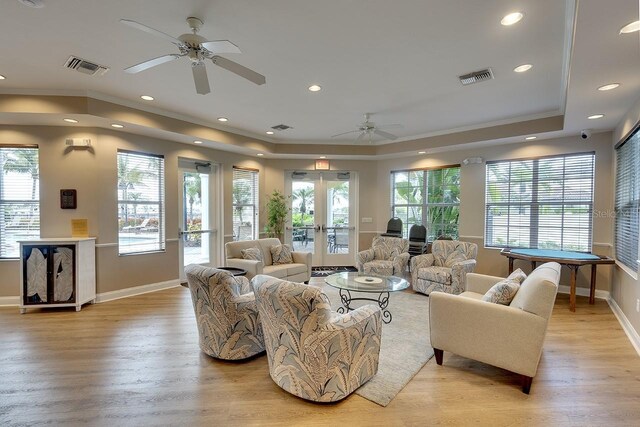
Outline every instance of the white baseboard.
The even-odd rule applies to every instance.
[[[20,302],[20,297],[18,296],[11,296],[7,297],[0,297],[0,307],[7,306],[18,306]]]
[[[607,301],[614,314],[618,320],[622,327],[635,349],[639,356],[640,354],[640,336],[631,324],[621,309],[613,298],[608,298]]]
[[[609,300],[610,296],[610,292],[596,289],[595,294],[595,298]],[[590,296],[590,289],[588,288],[576,287],[576,295],[581,296]],[[566,294],[570,294],[570,287],[566,285],[558,285],[558,293]]]
[[[96,302],[100,303],[133,296],[180,286],[180,279],[174,279],[174,280],[138,286],[109,292],[99,293],[96,296]]]
[[[153,292],[180,286],[180,279],[174,279],[174,280],[138,286],[109,292],[99,293],[96,296],[96,303],[100,303],[119,299],[142,294]],[[0,307],[7,306],[18,306],[20,303],[20,296],[9,296],[7,297],[0,297]]]

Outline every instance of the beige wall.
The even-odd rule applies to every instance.
[[[64,127],[20,127],[0,126],[0,143],[18,143],[39,144],[41,151],[41,179],[42,237],[62,237],[70,234],[69,219],[78,217],[89,218],[90,234],[97,236],[98,293],[178,279],[178,177],[177,164],[180,157],[221,163],[223,170],[224,240],[228,241],[232,233],[232,166],[236,165],[260,169],[261,207],[261,229],[263,225],[265,195],[276,189],[284,190],[284,171],[289,170],[314,170],[314,160],[264,160],[210,149],[108,130]],[[595,211],[610,212],[612,204],[612,165],[611,133],[594,134],[586,143],[577,137],[456,151],[398,159],[369,161],[331,160],[331,169],[357,172],[359,185],[358,223],[359,229],[358,247],[367,248],[375,234],[384,230],[390,215],[389,174],[391,170],[434,166],[461,163],[464,158],[479,156],[487,160],[507,159],[575,152],[596,151],[596,184]],[[116,153],[118,148],[164,154],[166,164],[167,248],[165,253],[119,257],[117,253]],[[484,233],[484,165],[462,166],[460,233],[463,239],[479,244],[478,272],[504,275],[507,271],[507,263],[498,250],[484,249],[482,237]],[[612,220],[606,214],[594,218],[594,252],[611,256]],[[0,297],[18,295],[18,263],[14,261],[0,262]],[[74,211],[60,210],[57,191],[62,188],[78,188],[78,209]],[[94,142],[93,150],[70,150],[63,144],[66,137],[90,137]],[[609,290],[611,267],[600,267],[598,279],[598,289]],[[579,275],[579,286],[587,286],[586,270]],[[373,223],[361,223],[362,217],[372,217]]]
[[[70,235],[70,218],[88,218],[90,235],[97,237],[97,292],[102,293],[137,286],[174,280],[178,279],[178,158],[184,158],[208,161],[221,164],[222,168],[224,201],[224,235],[232,235],[231,207],[232,169],[234,165],[254,168],[264,171],[262,163],[258,160],[237,154],[182,144],[121,132],[91,128],[28,126],[0,126],[0,144],[38,144],[40,151],[40,177],[41,237],[64,237]],[[117,181],[116,156],[118,148],[165,155],[166,240],[166,252],[140,255],[117,256],[117,195],[115,190]],[[0,262],[0,297],[19,295],[19,261],[8,260]],[[62,210],[59,206],[59,190],[63,188],[76,188],[78,192],[78,210]],[[91,137],[93,145],[91,149],[71,149],[65,146],[65,139],[71,137]],[[260,173],[262,186],[266,174]]]
[[[611,295],[637,333],[640,333],[640,314],[636,309],[637,300],[640,299],[640,281],[638,278],[638,269],[636,269],[634,274],[616,265],[613,273]],[[640,98],[630,110],[629,110],[614,132],[612,141],[614,147],[628,136],[634,128],[640,124]],[[612,185],[610,188],[612,193],[615,187]]]
[[[390,171],[411,168],[420,168],[456,164],[461,164],[464,159],[470,157],[482,157],[485,161],[490,160],[513,159],[569,153],[596,151],[595,187],[594,208],[595,212],[610,212],[612,204],[611,188],[612,184],[610,139],[611,133],[594,134],[589,140],[584,141],[577,137],[555,139],[538,142],[530,142],[417,156],[410,159],[392,159],[378,162],[377,196],[378,200],[376,215],[378,231],[384,229],[389,216],[390,184]],[[479,248],[477,272],[502,276],[507,276],[508,266],[507,259],[500,255],[498,249],[484,249],[485,189],[485,164],[470,164],[461,168],[461,202],[459,224],[459,232],[462,240],[470,241],[478,244]],[[603,255],[611,255],[612,231],[612,219],[607,215],[594,215],[593,252]],[[609,290],[611,270],[610,266],[603,266],[598,269],[597,288],[603,290]],[[586,268],[579,270],[578,286],[588,287],[590,270]],[[516,261],[516,266],[522,268],[526,272],[530,271],[530,264]],[[560,284],[568,285],[568,272],[565,270]]]

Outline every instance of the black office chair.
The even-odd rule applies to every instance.
[[[422,254],[426,253],[427,249],[427,228],[423,225],[415,224],[410,227],[409,233],[409,252],[411,257]]]
[[[380,234],[383,236],[398,237],[402,238],[402,219],[395,217],[389,220],[387,225],[387,229],[386,233]]]

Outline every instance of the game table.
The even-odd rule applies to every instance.
[[[562,265],[566,265],[570,270],[570,310],[575,313],[576,297],[576,286],[577,272],[578,268],[584,265],[591,265],[591,274],[589,303],[594,304],[595,300],[596,278],[597,265],[602,264],[613,264],[616,262],[611,258],[588,253],[555,250],[539,249],[512,249],[506,248],[501,251],[501,255],[506,256],[509,261],[509,274],[513,272],[514,260],[517,259],[530,261],[533,269],[535,269],[538,262],[556,262]]]

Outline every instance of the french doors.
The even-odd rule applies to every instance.
[[[179,189],[180,193],[178,199],[179,210],[178,214],[179,222],[179,239],[180,279],[184,282],[186,278],[184,274],[184,266],[191,264],[198,264],[206,266],[214,266],[221,265],[217,248],[220,247],[219,234],[221,213],[219,204],[211,202],[215,200],[221,200],[219,166],[207,162],[179,159]]]
[[[355,174],[351,172],[330,172],[294,171],[286,173],[286,183],[287,193],[290,197],[291,209],[285,238],[292,246],[294,251],[311,252],[314,266],[355,266],[356,242],[356,188],[357,182]]]

